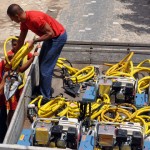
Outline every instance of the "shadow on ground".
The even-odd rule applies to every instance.
[[[129,10],[133,13],[126,13],[125,15],[125,13],[118,16],[119,17],[127,22],[127,23],[122,24],[122,26],[123,28],[132,32],[135,32],[139,34],[147,33],[148,35],[150,32],[150,16],[149,18],[150,12],[150,0],[117,0],[119,1],[125,5],[125,9],[131,9]]]

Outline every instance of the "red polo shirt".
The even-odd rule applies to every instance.
[[[50,16],[42,12],[38,11],[26,11],[26,20],[25,22],[21,22],[20,28],[23,32],[23,30],[28,30],[28,29],[30,30],[39,36],[41,36],[45,34],[40,30],[42,30],[46,23],[50,25],[53,30],[55,34],[54,38],[55,37],[56,37],[62,34],[62,32],[63,34],[65,30],[64,28],[60,23]]]
[[[7,53],[8,56],[14,55],[15,54],[13,50],[9,50]],[[32,53],[28,53],[28,55],[27,59],[30,60],[28,59],[32,58],[33,54],[32,56]]]
[[[8,110],[15,110],[17,106],[18,102],[19,99],[22,91],[22,88],[21,90],[17,90],[16,92],[9,101],[6,102],[6,106]],[[13,50],[11,50],[7,52],[7,55],[10,56],[15,54]],[[32,56],[32,53],[28,53],[28,59],[27,57],[28,61],[31,57],[32,59],[33,54]],[[6,67],[5,65],[5,71],[9,71],[11,68],[10,67],[12,66],[8,66]]]

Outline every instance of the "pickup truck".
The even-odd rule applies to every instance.
[[[83,42],[69,41],[65,45],[61,54],[61,57],[63,57],[67,59],[77,68],[81,68],[87,65],[95,65],[99,67],[99,68],[102,72],[106,70],[106,66],[102,65],[105,63],[110,63],[114,64],[118,62],[123,58],[130,52],[134,52],[133,60],[134,64],[137,64],[142,61],[146,59],[150,59],[150,45],[146,44],[134,43],[116,43],[94,42]],[[23,128],[27,128],[31,125],[28,120],[27,115],[27,107],[30,101],[31,101],[32,93],[35,87],[38,86],[39,80],[39,75],[38,56],[34,61],[31,67],[29,74],[27,78],[26,83],[19,101],[17,108],[13,117],[10,125],[4,140],[3,144],[0,144],[0,150],[24,150],[22,149],[36,150],[40,149],[44,150],[53,149],[57,149],[55,148],[51,148],[32,146],[28,146],[18,145],[16,144],[19,138]],[[64,92],[64,89],[62,89],[62,81],[59,76],[56,68],[54,72],[53,83],[52,87],[54,88],[54,96]]]

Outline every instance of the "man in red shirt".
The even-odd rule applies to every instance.
[[[10,99],[10,100],[6,102],[7,112],[8,110],[7,121],[7,125],[9,125],[13,115],[18,103],[22,90],[22,88],[20,89],[18,89],[15,93]],[[23,63],[22,64],[19,68],[18,72],[21,73],[22,77],[24,76],[25,72],[29,67],[33,61],[35,56],[38,56],[38,53],[36,52],[33,53],[35,54],[29,53],[28,54],[26,59],[25,57],[26,61],[27,62]],[[18,44],[18,40],[16,39],[12,39],[11,43],[12,49],[7,52],[7,54],[10,61],[16,53],[17,52],[16,49]],[[4,70],[7,71],[11,71],[11,66],[6,63],[5,64]],[[17,35],[16,38],[19,38]]]
[[[50,98],[51,94],[51,84],[53,72],[55,65],[63,47],[66,42],[67,38],[67,36],[66,32],[64,28],[60,23],[50,16],[42,12],[38,11],[25,11],[17,4],[12,4],[8,7],[7,12],[8,16],[12,19],[11,20],[17,22],[15,23],[20,23],[20,31],[21,29],[20,36],[18,42],[18,50],[24,43],[24,41],[26,37],[28,30],[30,30],[39,36],[39,37],[31,41],[29,41],[29,47],[32,47],[34,43],[44,41],[41,50],[39,58],[40,76],[40,92],[44,97],[49,98]]]
[[[7,54],[10,61],[16,53],[17,51],[18,40],[16,39],[12,39],[11,43],[12,49],[7,52]],[[28,61],[27,65],[23,65],[23,67],[19,67],[19,72],[25,72],[33,61],[34,59],[34,54],[36,56],[37,55],[36,51],[33,55],[32,53],[28,53],[27,58]],[[11,66],[6,63],[5,66],[5,71],[10,71],[11,70]],[[16,38],[19,38],[17,35]]]

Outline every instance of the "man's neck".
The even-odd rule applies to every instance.
[[[25,22],[27,17],[26,16],[26,12],[23,12],[21,15],[21,22]]]

